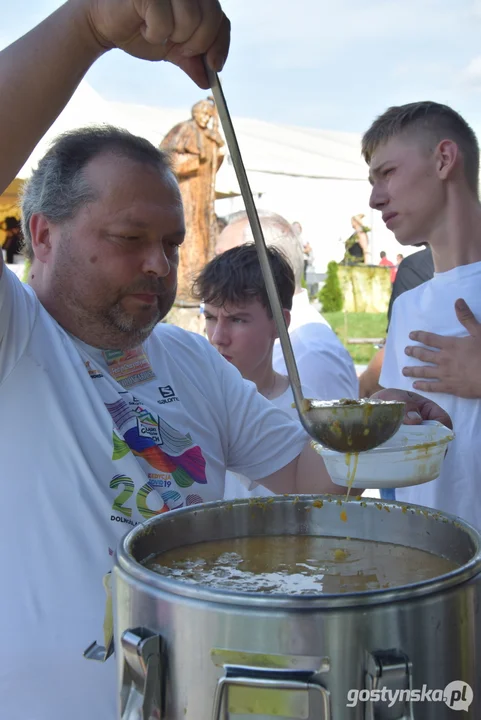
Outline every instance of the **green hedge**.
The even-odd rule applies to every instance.
[[[327,270],[327,275],[325,284],[319,292],[318,298],[322,306],[323,312],[337,312],[342,310],[343,306],[343,295],[339,279],[338,268],[338,264],[332,260],[328,265]]]

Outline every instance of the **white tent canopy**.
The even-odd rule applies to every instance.
[[[115,117],[110,103],[103,98],[84,80],[79,86],[70,101],[54,123],[36,147],[19,173],[18,178],[27,178],[40,159],[45,153],[53,139],[63,132],[79,127],[107,123],[115,124]]]
[[[367,180],[367,168],[360,154],[360,136],[355,134],[279,125],[252,119],[234,118],[234,124],[251,185],[259,207],[279,212],[292,222],[296,220],[302,224],[304,237],[313,247],[316,270],[323,271],[330,260],[340,260],[344,251],[343,241],[352,233],[350,217],[359,213],[365,213],[365,224],[372,228],[371,238],[372,262],[377,264],[380,250],[385,250],[392,260],[400,250],[393,236],[383,225],[378,214],[369,209],[370,186]],[[87,125],[109,123],[123,127],[136,134],[143,136],[157,146],[174,124],[190,118],[190,108],[177,109],[153,107],[106,101],[83,80],[67,106],[34,151],[18,175],[22,178],[27,177],[54,137],[67,130]],[[217,176],[216,187],[218,192],[230,197],[217,201],[216,210],[219,215],[225,215],[243,207],[231,161],[227,156]]]

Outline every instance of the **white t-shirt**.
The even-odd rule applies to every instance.
[[[294,296],[289,332],[294,355],[298,368],[301,383],[311,388],[314,399],[325,400],[348,398],[357,398],[359,393],[359,384],[354,365],[351,357],[325,319],[309,302],[306,289]],[[286,375],[287,371],[279,340],[276,340],[273,353],[273,367],[278,373]]]
[[[272,491],[262,485],[253,483],[249,478],[244,475],[227,470],[226,474],[225,483],[224,499],[229,500],[239,498],[262,497],[266,497],[275,495]],[[295,418],[298,419],[297,409],[292,407],[294,400],[290,385],[281,395],[271,400],[271,404]],[[312,397],[312,390],[302,385],[302,389],[304,397]]]
[[[435,274],[433,279],[414,289],[404,293],[396,299],[390,324],[380,382],[382,386],[411,390],[414,379],[403,376],[402,368],[409,365],[425,364],[404,354],[405,346],[416,344],[408,338],[412,330],[423,330],[446,336],[466,337],[467,333],[456,317],[454,303],[460,297],[465,299],[477,318],[481,320],[481,262],[456,268],[444,273]],[[449,413],[453,421],[456,438],[450,445],[439,478],[423,485],[400,489],[396,489],[396,499],[405,502],[423,505],[459,516],[481,530],[481,494],[480,490],[481,468],[481,400],[465,399],[442,393],[421,393],[434,401]]]
[[[0,444],[3,514],[0,530],[2,588],[0,594],[0,717],[17,720],[114,720],[117,698],[114,658],[103,665],[83,658],[83,651],[94,640],[101,641],[105,602],[102,578],[112,567],[112,555],[120,538],[133,526],[158,512],[223,497],[226,466],[258,480],[282,467],[299,454],[307,438],[300,425],[272,405],[201,337],[168,325],[159,325],[140,351],[118,358],[116,353],[104,353],[70,337],[45,310],[30,287],[25,286],[5,267],[0,282]]]

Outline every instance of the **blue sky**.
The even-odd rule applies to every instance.
[[[386,106],[423,99],[430,99],[453,105],[481,135],[481,0],[335,0],[224,0],[224,7],[232,21],[232,50],[223,74],[224,91],[233,114],[286,124],[347,131],[362,132]],[[87,80],[106,99],[158,106],[189,107],[204,94],[176,69],[166,64],[147,64],[114,51],[101,59],[88,73]],[[55,0],[21,0],[2,7],[0,46],[6,45],[62,3]]]

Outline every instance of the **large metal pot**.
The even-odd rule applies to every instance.
[[[452,517],[395,503],[383,504],[370,500],[348,502],[348,523],[340,522],[340,508],[335,499],[321,496],[324,506],[315,508],[313,495],[298,498],[280,497],[269,503],[244,501],[211,503],[158,516],[129,532],[118,551],[114,573],[115,642],[120,684],[121,717],[125,720],[163,718],[170,720],[222,720],[230,716],[367,720],[481,718],[481,633],[479,620],[481,537],[474,529]],[[327,535],[397,543],[435,553],[459,563],[461,567],[445,576],[403,587],[337,595],[296,596],[232,593],[170,579],[143,567],[141,561],[153,554],[195,542],[236,537],[285,534]],[[377,702],[365,702],[367,689],[387,689]],[[388,694],[388,690],[419,690],[420,701],[414,696]],[[450,688],[445,702],[440,691],[454,681],[462,682]],[[467,708],[471,695],[467,683],[475,695],[466,714],[454,708]]]

